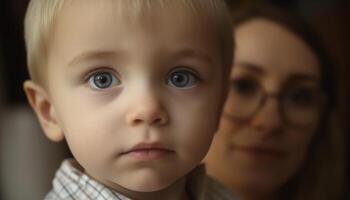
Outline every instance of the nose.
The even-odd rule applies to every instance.
[[[281,114],[278,101],[276,98],[268,98],[264,103],[261,108],[255,115],[252,119],[251,124],[257,129],[263,132],[268,133],[272,133],[281,128],[282,124]]]
[[[144,92],[143,95],[138,95],[136,99],[130,100],[134,102],[135,103],[130,102],[129,106],[129,110],[127,114],[126,115],[126,123],[131,126],[135,126],[143,124],[144,125],[152,125],[159,126],[163,125],[167,123],[169,119],[168,112],[167,114],[166,110],[162,104],[160,98],[154,93],[148,92]]]

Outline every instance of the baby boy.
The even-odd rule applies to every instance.
[[[25,38],[27,50],[28,66],[31,79],[23,83],[28,100],[36,114],[47,137],[53,141],[66,140],[74,158],[63,162],[53,181],[53,188],[45,199],[234,199],[227,190],[206,176],[201,161],[206,154],[218,125],[218,121],[227,91],[227,83],[232,61],[232,31],[225,4],[220,0],[31,0],[27,12],[25,22]]]

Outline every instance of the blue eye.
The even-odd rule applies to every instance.
[[[109,88],[115,85],[117,85],[121,84],[121,82],[116,76],[109,72],[98,72],[91,75],[88,80],[89,85],[94,89],[101,90]]]
[[[182,89],[187,89],[196,86],[198,79],[196,75],[195,75],[191,72],[187,70],[179,70],[181,71],[176,71],[172,73],[168,76],[167,84],[171,85],[170,86]]]

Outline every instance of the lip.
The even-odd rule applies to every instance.
[[[131,149],[120,154],[124,156],[129,156],[137,160],[145,161],[158,160],[170,155],[174,154],[175,152],[174,150],[170,149],[159,143],[139,143],[131,148]]]
[[[238,151],[243,152],[251,156],[258,157],[280,158],[284,157],[286,156],[286,152],[280,149],[271,147],[259,146],[258,145],[254,146],[255,145],[249,146],[241,146],[235,145],[234,144],[233,149]]]

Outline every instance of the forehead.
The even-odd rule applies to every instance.
[[[118,17],[119,18],[123,18],[123,20],[133,20],[145,22],[149,19],[152,19],[152,21],[160,16],[164,16],[176,13],[186,14],[193,13],[198,10],[194,8],[192,4],[186,4],[183,0],[177,1],[168,1],[156,0],[152,1],[148,0],[134,0],[130,1],[118,0],[66,0],[64,3],[61,14],[67,15],[71,14],[76,17],[80,14],[84,13],[90,15],[94,15],[94,14],[106,16],[110,18]]]
[[[59,14],[53,30],[51,49],[56,50],[50,54],[65,56],[67,60],[69,56],[75,56],[83,51],[106,50],[111,51],[124,49],[134,45],[162,48],[166,48],[173,47],[174,49],[187,46],[196,46],[198,50],[205,51],[212,56],[214,55],[213,51],[218,45],[217,36],[211,32],[205,16],[194,12],[192,8],[186,7],[184,3],[174,3],[179,1],[170,1],[169,5],[163,5],[159,3],[151,7],[145,7],[120,2],[134,2],[132,1],[120,1],[104,0],[100,1],[92,0],[75,0],[66,2]],[[66,54],[69,49],[69,55],[63,55]]]
[[[207,30],[214,26],[214,20],[210,18],[207,12],[211,8],[200,8],[199,4],[197,9],[195,4],[186,4],[184,0],[174,1],[162,1],[158,0],[150,1],[137,0],[133,1],[115,0],[72,0],[65,2],[57,20],[62,23],[78,21],[81,23],[93,23],[97,21],[103,26],[107,25],[118,26],[122,26],[129,25],[128,28],[135,27],[141,27],[144,29],[149,29],[156,33],[158,27],[159,28],[165,29],[169,27],[179,27],[183,29],[201,29]]]
[[[318,59],[308,46],[297,36],[287,29],[276,23],[266,19],[258,18],[246,22],[240,25],[236,30],[237,51],[236,52],[236,63],[242,62],[245,63],[250,63],[262,69],[265,73],[280,77],[281,78],[287,77],[291,74],[306,74],[318,77],[320,76],[319,63]]]

